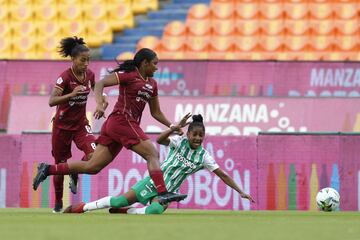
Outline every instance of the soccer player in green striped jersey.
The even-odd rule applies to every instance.
[[[191,115],[187,114],[178,124],[173,126],[159,135],[157,139],[158,144],[169,146],[169,152],[166,158],[161,165],[166,186],[169,192],[177,192],[184,181],[186,177],[204,168],[214,173],[226,184],[239,193],[242,198],[248,199],[252,202],[255,202],[250,195],[243,192],[230,176],[225,173],[219,166],[209,152],[202,147],[202,143],[205,136],[205,128],[203,123],[203,119],[201,115],[193,115],[193,120],[190,124],[187,122]],[[156,187],[150,177],[147,177],[137,183],[126,193],[118,197],[109,196],[89,203],[81,203],[71,206],[65,209],[64,213],[81,213],[98,209],[109,208],[111,213],[146,214],[161,214],[166,210],[167,205],[158,204]],[[173,134],[189,124],[188,130],[186,136],[175,135],[170,137]],[[142,203],[145,207],[142,208],[128,207],[137,202]],[[149,203],[151,204],[146,206]]]

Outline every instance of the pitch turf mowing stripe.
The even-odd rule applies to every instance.
[[[41,207],[44,208],[48,208],[49,206],[49,195],[50,181],[50,177],[47,177],[45,181],[43,182],[41,186],[42,190],[41,203]]]

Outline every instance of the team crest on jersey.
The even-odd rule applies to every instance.
[[[61,84],[63,81],[62,77],[59,77],[56,82],[57,84]]]
[[[151,90],[154,88],[149,84],[145,84],[145,87]]]
[[[147,194],[147,190],[142,190],[140,193],[141,196],[143,197]]]

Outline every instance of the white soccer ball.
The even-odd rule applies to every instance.
[[[340,196],[338,192],[334,189],[329,187],[325,188],[324,188],[319,191],[316,196],[316,202],[319,209],[319,210],[323,211],[327,211],[327,212],[331,211],[335,211],[339,209],[340,201]]]

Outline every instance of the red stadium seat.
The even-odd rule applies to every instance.
[[[142,37],[137,44],[137,48],[138,50],[142,48],[149,48],[157,52],[160,46],[160,39],[158,37],[154,36],[144,36],[146,37]]]
[[[163,59],[183,59],[185,50],[185,45],[186,39],[185,37],[173,36],[164,36],[161,40],[161,44],[160,49],[158,52],[160,58]]]
[[[302,19],[306,18],[309,14],[309,8],[307,2],[303,2],[286,0],[284,1],[284,5],[285,17],[291,19]]]
[[[188,11],[187,20],[191,20],[194,19],[199,20],[203,20],[210,19],[210,8],[205,4],[194,4]]]
[[[186,26],[183,22],[179,21],[173,21],[169,23],[164,27],[164,30],[163,35],[165,36],[185,36],[186,32]]]
[[[233,59],[236,57],[233,53],[235,49],[234,39],[233,37],[221,36],[213,36],[211,39],[210,44],[209,55],[209,59],[217,59],[222,60],[227,59],[225,60]]]
[[[233,20],[223,20],[213,19],[211,22],[212,31],[213,35],[223,36],[227,36],[235,34],[236,30],[236,28]]]
[[[250,36],[239,36],[235,38],[235,49],[234,54],[235,52],[235,58],[239,60],[259,60],[262,56],[262,51],[259,44],[260,40],[259,35],[254,35]]]
[[[289,19],[289,18],[284,20],[284,24],[286,31],[292,35],[303,35],[309,33],[310,29],[310,21],[307,19]]]
[[[333,4],[332,4],[327,1],[311,1],[309,2],[309,6],[310,14],[311,18],[319,19],[323,19],[332,18],[333,16]]]
[[[272,20],[262,19],[260,22],[262,32],[269,35],[276,35],[281,34],[284,32],[285,28],[284,20],[281,18],[279,19],[270,19]]]
[[[257,2],[253,2],[237,1],[235,4],[237,18],[244,19],[254,19],[258,18],[260,14],[259,5]]]
[[[265,52],[279,52],[284,50],[284,42],[285,40],[284,35],[266,35],[262,34],[261,36],[260,34],[259,44]]]
[[[313,32],[313,33],[321,35],[331,34],[335,31],[335,27],[334,23],[333,18],[329,18],[325,19],[311,19],[310,21],[310,25]]]
[[[284,16],[283,5],[281,2],[275,1],[263,1],[265,2],[261,2],[259,6],[260,13],[262,18],[269,19],[276,19],[283,18]]]
[[[185,52],[186,58],[191,59],[208,59],[208,56],[210,44],[210,37],[198,36],[190,36],[186,38],[186,47]]]
[[[355,0],[351,0],[353,1],[336,1],[334,4],[333,2],[334,6],[335,17],[341,19],[349,19],[358,18],[358,16],[360,9],[359,1]]]
[[[238,34],[243,35],[254,35],[259,33],[261,28],[260,23],[261,22],[257,19],[246,20],[242,19],[236,19],[235,24]]]
[[[338,33],[348,35],[358,34],[360,29],[360,23],[358,18],[353,18],[355,19],[335,19],[334,22],[335,27]]]
[[[334,42],[336,50],[339,51],[359,51],[360,49],[359,47],[360,43],[360,36],[359,34],[353,35],[343,35],[337,34],[339,35],[336,35]]]
[[[188,19],[186,23],[187,31],[187,35],[192,36],[206,36],[210,35],[211,31],[211,22],[209,19],[203,20]]]
[[[235,15],[235,4],[231,1],[226,1],[228,2],[222,1],[212,1],[210,6],[211,12],[211,18],[214,19],[222,19],[220,20],[229,19],[234,19]]]

